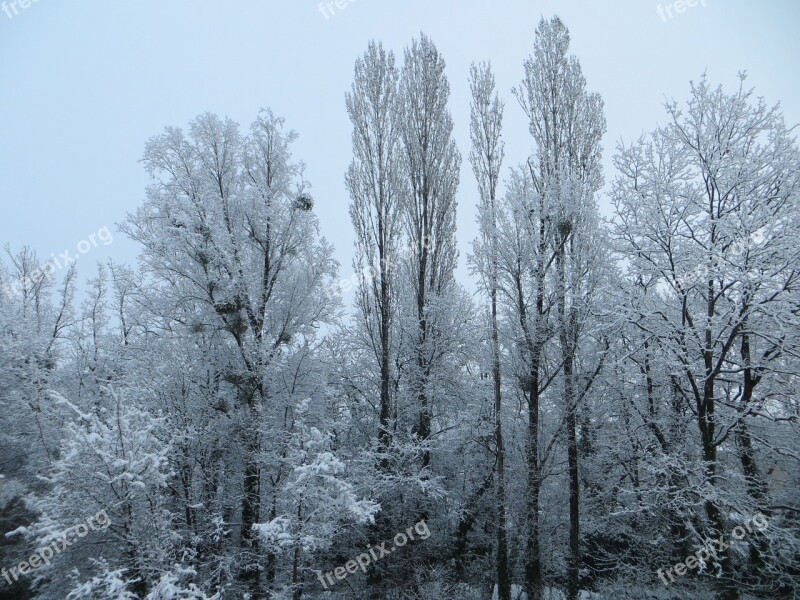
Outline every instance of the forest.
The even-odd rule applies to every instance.
[[[352,161],[343,178],[355,245],[354,264],[338,264],[315,211],[326,191],[312,194],[290,124],[266,107],[246,126],[209,112],[151,135],[139,165],[151,179],[138,207],[114,228],[139,246],[137,263],[100,262],[84,286],[74,264],[56,265],[27,248],[6,248],[0,275],[0,599],[75,600],[371,599],[406,600],[800,599],[800,154],[794,129],[739,76],[739,86],[727,90],[700,73],[686,73],[686,98],[664,102],[662,124],[640,123],[646,134],[608,149],[600,146],[606,130],[603,101],[585,78],[565,24],[555,16],[539,21],[513,90],[499,89],[489,62],[472,63],[469,98],[450,97],[447,64],[431,38],[421,33],[398,54],[373,40],[355,62],[351,87],[337,105],[352,125]],[[476,205],[478,234],[466,259],[474,286],[457,276],[456,194]],[[528,124],[529,155],[505,156],[504,114],[521,110]],[[470,148],[457,148],[450,105],[470,105]],[[597,209],[602,194],[614,209],[608,218]],[[603,152],[612,152],[614,171],[603,172]],[[462,181],[462,161],[473,176]]]

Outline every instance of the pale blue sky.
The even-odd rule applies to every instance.
[[[326,19],[317,0],[135,0],[34,0],[12,18],[0,12],[0,244],[30,245],[44,258],[71,248],[106,225],[113,229],[114,243],[92,249],[80,263],[110,258],[133,263],[137,248],[113,227],[142,201],[147,179],[139,162],[146,139],[169,125],[183,126],[200,112],[211,111],[234,118],[246,129],[260,107],[270,107],[300,134],[294,155],[306,162],[323,234],[335,244],[343,278],[351,273],[352,239],[343,176],[351,157],[350,129],[343,98],[352,78],[354,60],[374,37],[398,54],[422,30],[432,37],[447,61],[456,138],[464,160],[459,197],[458,234],[462,266],[474,232],[475,187],[468,161],[469,62],[491,59],[505,104],[506,167],[523,160],[531,147],[526,122],[509,89],[522,78],[522,61],[531,49],[537,19],[559,13],[571,31],[574,51],[581,61],[589,88],[603,96],[608,124],[605,146],[606,180],[612,179],[611,155],[619,139],[628,140],[664,121],[663,97],[688,98],[689,83],[707,69],[711,81],[734,85],[738,70],[748,70],[750,85],[770,103],[781,101],[788,124],[800,123],[797,68],[800,46],[800,1],[705,0],[666,21],[659,16],[655,0],[578,1],[512,0],[363,0],[351,1]]]

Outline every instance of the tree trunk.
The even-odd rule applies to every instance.
[[[525,586],[529,600],[539,600],[542,596],[542,584],[539,527],[539,518],[541,483],[541,467],[539,459],[539,415],[540,393],[540,366],[543,342],[544,294],[545,279],[544,275],[546,243],[544,219],[540,216],[538,223],[539,240],[538,244],[535,298],[536,306],[533,340],[528,335],[527,315],[520,280],[517,281],[518,305],[520,323],[526,335],[526,342],[530,355],[530,367],[527,393],[529,418],[528,425],[527,456],[528,468],[527,479],[528,494],[527,503],[528,530],[526,543]],[[544,201],[541,197],[539,207],[539,214],[544,215]]]
[[[704,461],[706,465],[706,478],[714,486],[717,473],[717,450],[715,442],[716,429],[715,424],[715,395],[714,361],[711,329],[707,326],[705,330],[705,348],[703,354],[705,378],[698,417]],[[732,575],[730,555],[727,549],[723,548],[718,554],[721,573],[718,582],[717,600],[739,600],[740,595],[732,580]],[[705,511],[711,527],[712,534],[716,539],[724,535],[725,530],[723,516],[718,506],[711,500],[706,500],[705,505]],[[708,281],[708,294],[707,313],[710,321],[715,312],[714,303],[714,281]]]
[[[390,427],[391,409],[391,350],[390,346],[391,340],[391,322],[390,291],[387,268],[387,260],[381,260],[381,293],[380,301],[381,321],[380,376],[381,380],[379,426],[378,439],[381,456],[378,462],[379,469],[385,473],[390,470],[390,460],[389,453],[392,441],[392,436]],[[381,248],[381,257],[384,252]]]
[[[496,449],[497,455],[496,505],[497,513],[497,543],[496,564],[498,584],[498,600],[511,600],[511,580],[508,559],[505,476],[505,451],[502,430],[502,416],[501,373],[497,319],[497,299],[496,282],[494,282],[491,292],[493,363],[495,426]]]
[[[419,265],[417,303],[418,331],[417,366],[419,371],[417,385],[418,385],[417,396],[419,408],[419,419],[417,431],[417,435],[420,442],[425,444],[430,436],[431,430],[431,416],[427,391],[427,373],[429,366],[426,355],[426,350],[428,334],[428,325],[426,311],[426,280],[428,257],[427,245],[423,243],[429,231],[427,216],[427,197],[423,195],[423,235],[420,241],[421,253]],[[427,448],[422,451],[422,468],[426,469],[430,464],[430,453]]]
[[[570,554],[568,562],[568,591],[570,600],[578,600],[580,592],[580,529],[579,500],[580,486],[578,469],[577,412],[574,388],[574,333],[576,317],[572,306],[567,314],[566,297],[566,250],[568,233],[562,234],[557,256],[558,278],[558,298],[560,322],[560,341],[562,354],[564,382],[564,401],[566,416],[569,494],[569,542]]]
[[[259,419],[253,419],[251,423],[254,430],[247,432],[247,442],[246,447],[247,457],[244,469],[242,507],[241,544],[244,554],[244,563],[240,572],[240,579],[246,588],[255,598],[259,597],[260,570],[258,564],[259,542],[252,526],[259,522],[260,516],[260,441],[258,427]]]
[[[531,378],[531,388],[528,395],[528,407],[529,413],[527,455],[528,463],[528,496],[527,500],[528,532],[526,543],[525,581],[527,597],[531,600],[540,600],[542,592],[542,586],[539,531],[539,519],[541,472],[539,461],[538,433],[539,429],[539,386],[538,367]]]

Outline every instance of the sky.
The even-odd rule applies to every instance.
[[[472,61],[491,61],[504,108],[505,171],[530,155],[531,141],[524,115],[510,91],[523,79],[522,61],[531,53],[538,19],[559,15],[571,32],[572,51],[580,60],[589,90],[600,93],[605,103],[607,130],[603,145],[606,182],[613,180],[612,152],[620,141],[629,142],[665,122],[664,100],[687,101],[691,82],[706,72],[710,81],[734,92],[740,70],[748,73],[747,85],[770,104],[780,102],[788,125],[800,123],[800,86],[796,69],[800,51],[800,1],[693,0],[694,6],[662,0],[457,0],[341,0],[326,7],[317,0],[15,0],[0,0],[0,246],[31,246],[44,261],[54,256],[81,257],[78,265],[82,280],[93,274],[97,260],[135,264],[138,248],[115,227],[144,200],[148,178],[140,161],[146,140],[168,126],[185,127],[196,115],[210,111],[236,120],[245,132],[261,108],[269,107],[300,135],[293,148],[295,159],[305,161],[322,235],[335,246],[343,279],[352,273],[353,237],[343,176],[351,159],[351,128],[343,100],[352,80],[354,61],[374,38],[402,59],[403,49],[422,31],[432,38],[447,63],[455,138],[463,158],[458,200],[459,279],[467,281],[466,257],[477,231],[475,224],[476,187],[469,164],[469,66]],[[603,215],[611,215],[608,199],[602,193],[598,201]]]

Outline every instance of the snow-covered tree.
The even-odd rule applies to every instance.
[[[570,556],[567,562],[569,598],[577,600],[580,592],[580,489],[578,435],[579,403],[596,375],[601,360],[587,361],[584,373],[579,372],[581,346],[592,311],[603,247],[594,196],[602,185],[600,142],[605,130],[602,102],[597,94],[588,93],[580,65],[576,57],[569,55],[570,33],[558,17],[539,22],[533,53],[525,62],[525,78],[515,93],[529,120],[529,129],[534,141],[534,153],[527,164],[534,201],[526,219],[533,221],[536,263],[530,267],[535,274],[535,319],[530,338],[531,366],[538,363],[544,336],[540,326],[544,318],[544,296],[548,270],[552,267],[552,288],[555,298],[555,326],[558,338],[568,462]],[[526,582],[529,597],[536,597],[539,592],[536,540],[530,539]],[[530,455],[532,497],[537,494],[537,458]],[[539,517],[531,504],[528,517],[532,521]],[[532,522],[529,535],[536,536],[537,528]],[[531,455],[537,444],[531,441]],[[529,411],[537,411],[532,402]]]
[[[497,533],[496,562],[499,600],[511,600],[511,574],[508,563],[507,514],[505,480],[505,451],[502,423],[502,385],[498,314],[498,273],[497,190],[504,151],[504,145],[501,139],[503,105],[495,91],[494,76],[488,63],[477,66],[473,64],[470,71],[470,83],[472,96],[470,130],[472,146],[470,154],[470,160],[479,189],[478,222],[481,237],[474,242],[474,253],[472,261],[481,277],[481,283],[489,300],[491,351],[491,366],[493,385],[495,450],[496,456],[496,525]]]
[[[620,147],[615,161],[619,172],[612,194],[616,205],[616,236],[621,253],[628,262],[632,290],[625,305],[628,319],[637,326],[647,372],[663,360],[666,383],[655,392],[664,401],[673,396],[673,408],[655,408],[643,417],[664,452],[673,460],[694,460],[700,470],[682,470],[703,511],[687,514],[684,528],[695,536],[726,537],[736,520],[761,511],[779,524],[797,515],[773,507],[784,503],[771,495],[767,474],[782,462],[766,455],[784,447],[798,407],[790,399],[796,378],[797,332],[798,270],[798,148],[777,107],[769,108],[742,86],[732,94],[713,89],[705,77],[691,87],[690,99],[684,111],[674,102],[667,103],[668,124],[628,147]],[[715,565],[718,598],[740,598],[741,589],[751,584],[775,591],[788,589],[782,554],[761,536],[744,555],[735,547],[720,553]],[[684,459],[680,447],[665,442],[670,439],[666,415],[691,415],[697,428],[690,451]]]
[[[283,120],[265,110],[251,126],[249,135],[243,137],[235,123],[206,113],[192,122],[188,136],[173,127],[148,142],[143,161],[153,178],[145,204],[129,218],[123,229],[144,247],[142,261],[177,315],[186,304],[192,307],[193,323],[186,324],[199,333],[206,330],[219,332],[219,376],[226,389],[234,393],[231,417],[238,423],[235,429],[241,457],[240,519],[236,519],[241,548],[238,581],[253,594],[261,593],[261,561],[263,557],[252,525],[261,522],[264,471],[271,468],[262,455],[264,418],[276,400],[270,386],[293,355],[315,339],[318,326],[331,320],[335,305],[324,291],[335,271],[330,248],[318,235],[312,200],[302,174],[302,165],[291,160],[290,146],[296,135],[283,129]],[[275,558],[267,556],[270,566]]]

